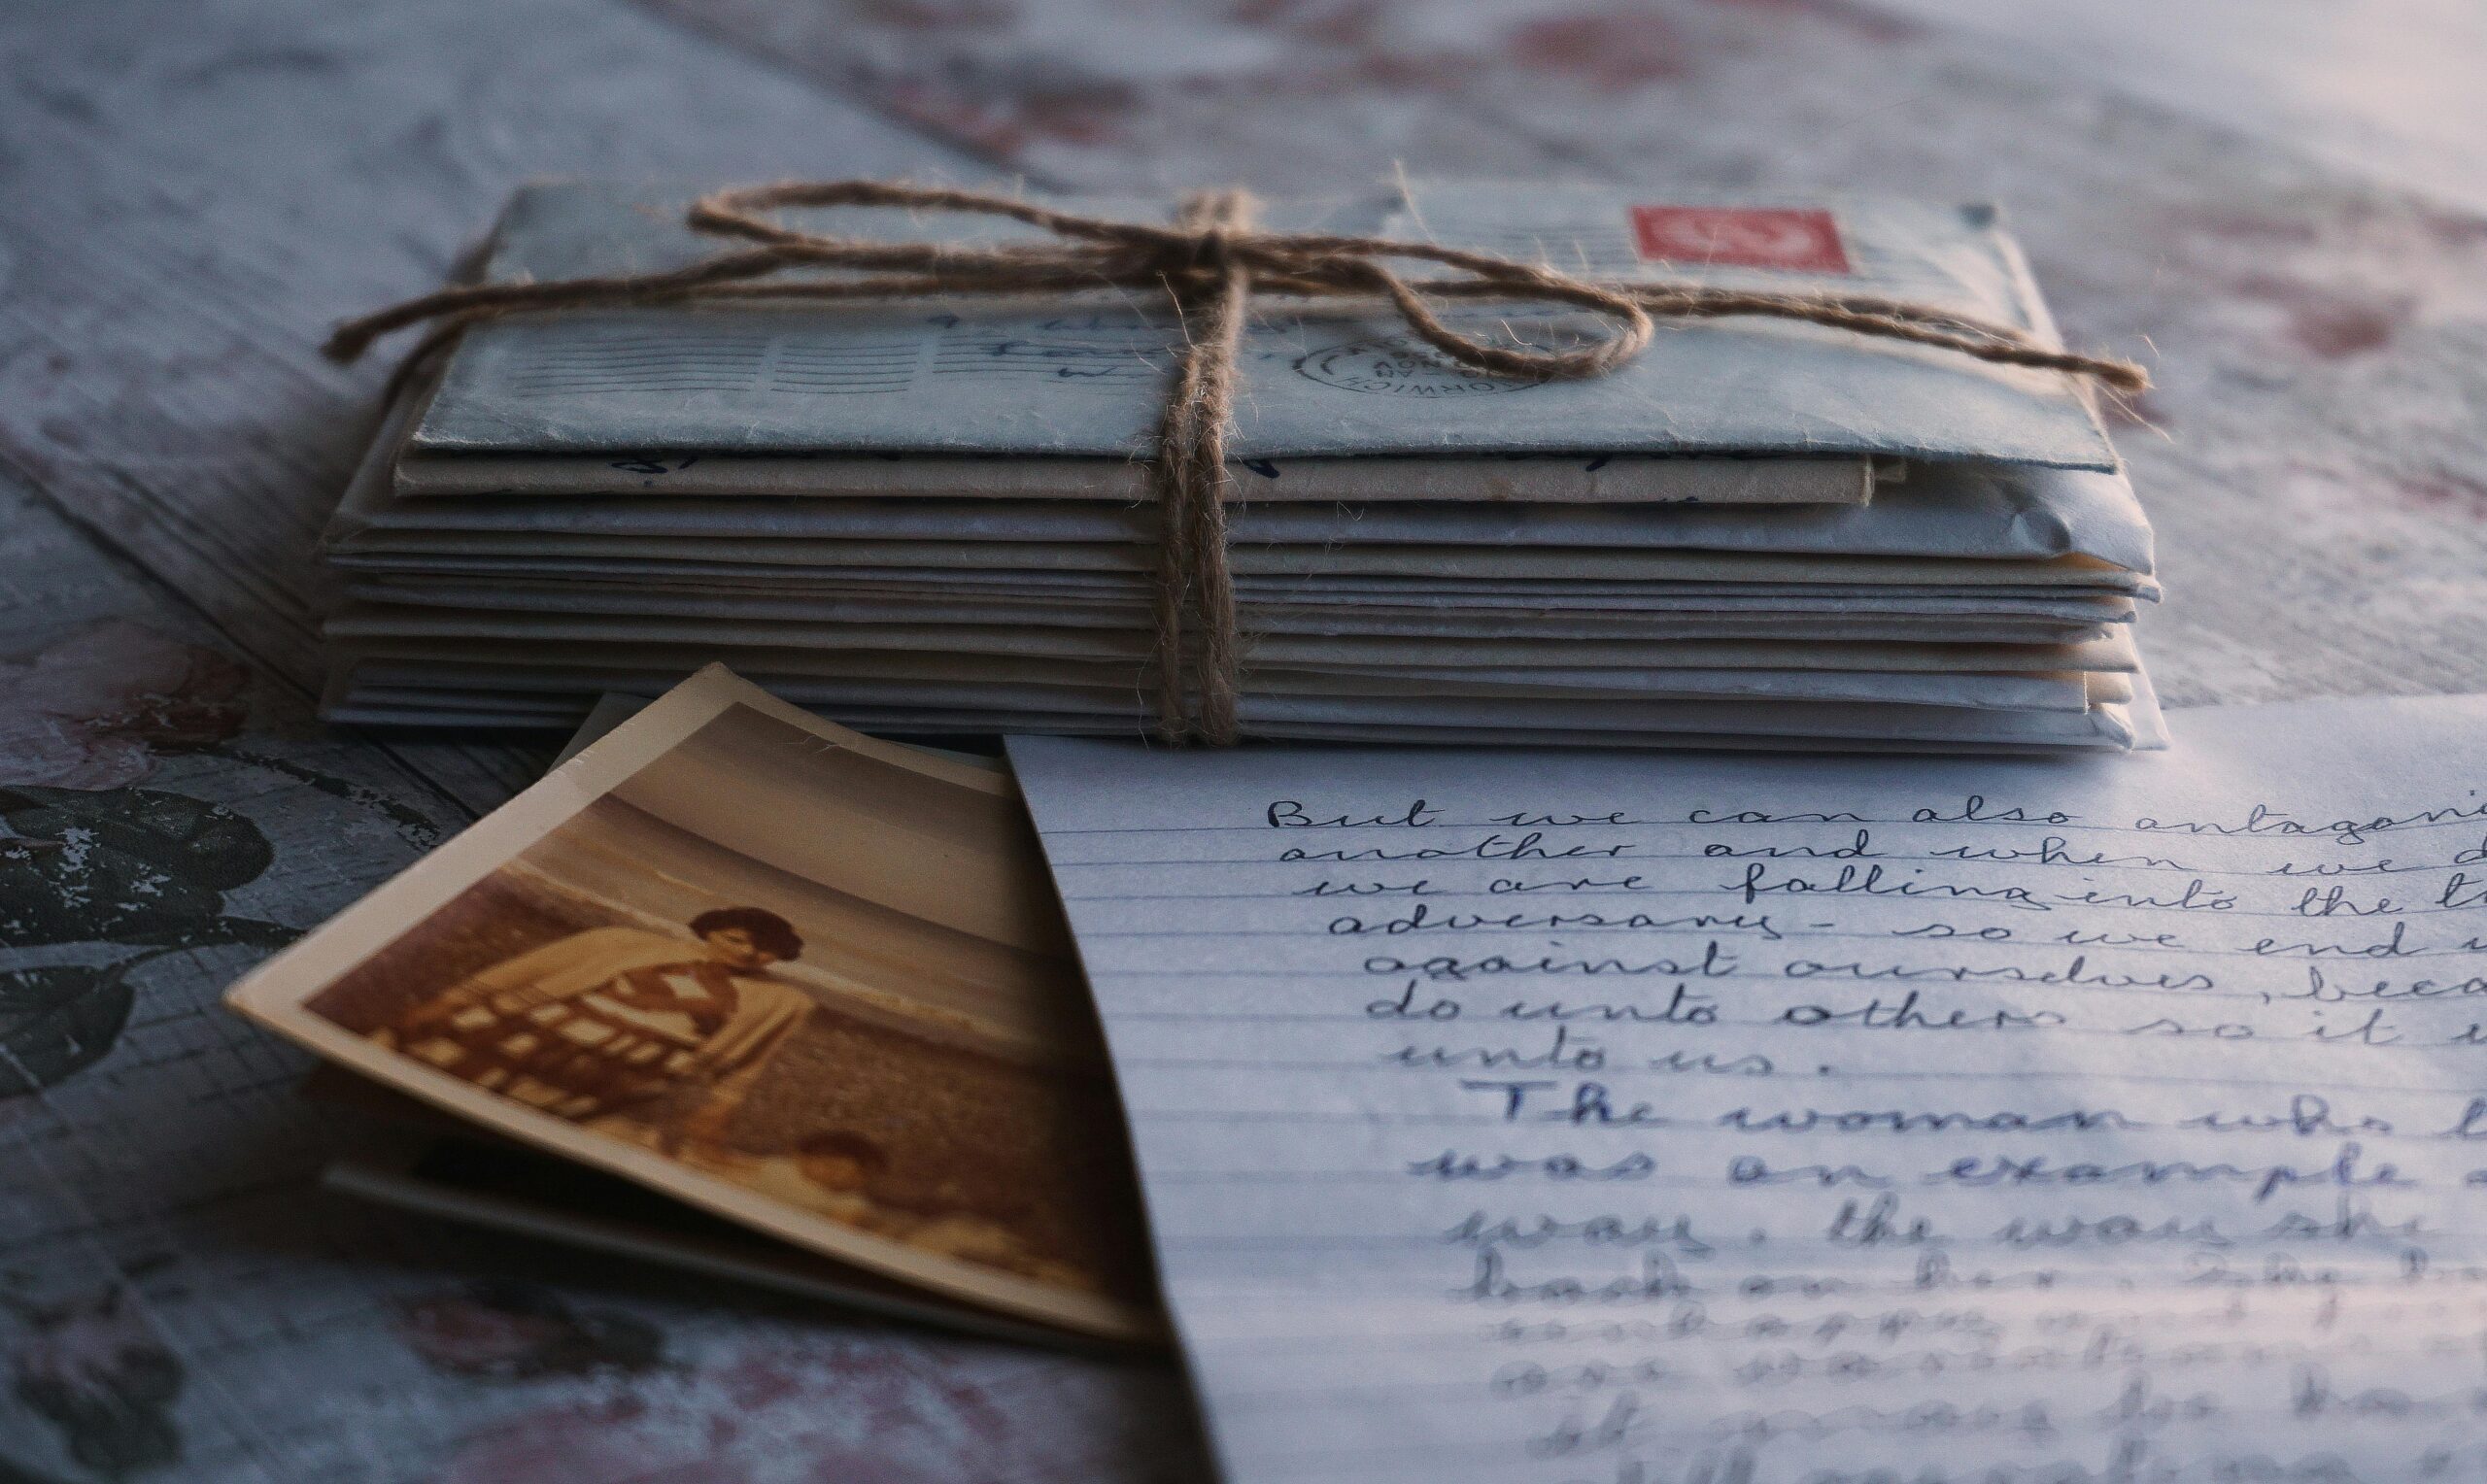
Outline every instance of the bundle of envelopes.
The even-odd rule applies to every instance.
[[[1380,309],[1261,297],[1240,352],[1230,509],[1249,735],[1346,740],[1999,750],[2156,747],[2163,732],[2129,632],[2137,602],[2156,600],[2149,528],[2085,390],[2069,377],[1782,319],[1662,321],[1651,349],[1609,376],[1542,385],[1495,380],[1444,362]],[[483,323],[390,417],[326,539],[347,598],[332,618],[334,718],[404,725],[573,725],[602,691],[654,692],[714,659],[847,725],[885,731],[1133,734],[1148,726],[1156,522],[1145,467],[1181,320],[1146,293],[1100,292],[1047,298],[562,311]],[[1992,209],[1888,202],[1684,204],[1624,187],[1468,185],[1264,204],[1259,225],[1412,238],[1544,261],[1599,281],[1670,280],[1901,299],[2054,337],[2028,272]],[[505,212],[483,271],[489,279],[543,279],[673,267],[715,250],[679,223],[684,194],[577,183],[528,188]],[[885,210],[789,215],[808,227],[867,238],[1002,241],[1034,229]],[[1449,319],[1547,345],[1595,329],[1547,306],[1468,304]],[[1104,201],[1082,209],[1163,220],[1164,203]]]

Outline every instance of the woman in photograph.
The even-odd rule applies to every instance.
[[[804,1018],[813,1003],[801,991],[767,974],[770,964],[799,958],[803,943],[788,922],[764,908],[734,907],[703,912],[688,924],[695,940],[631,927],[596,928],[561,938],[481,971],[372,1032],[373,1039],[492,1092],[572,1122],[591,1123],[695,1086],[707,1091],[683,1131],[713,1139],[767,1058]]]

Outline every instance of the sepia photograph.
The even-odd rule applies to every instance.
[[[867,740],[783,709],[720,673],[649,709],[459,842],[495,857],[423,865],[367,905],[409,897],[404,916],[355,913],[238,990],[236,1005],[334,1057],[341,1032],[354,1068],[507,1133],[610,1169],[841,1259],[1026,1317],[1109,1334],[1147,1329],[1146,1265],[1111,1089],[1036,848],[1005,774],[985,764]]]

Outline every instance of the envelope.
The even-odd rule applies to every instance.
[[[870,305],[615,310],[514,317],[470,331],[409,445],[419,455],[895,452],[1129,458],[1150,447],[1182,326],[1171,307],[1120,290],[1022,300],[930,299]],[[1665,322],[1650,351],[1607,376],[1562,383],[1505,382],[1441,361],[1386,311],[1263,297],[1243,341],[1231,455],[1238,458],[1511,454],[1763,454],[1985,459],[2110,470],[2115,456],[2083,393],[2062,374],[1998,366],[1941,350],[1786,320],[1746,318]],[[1269,229],[1374,234],[1498,253],[1600,278],[1899,298],[2013,326],[2051,342],[2054,327],[1993,207],[1832,198],[1715,199],[1660,187],[1532,184],[1420,184],[1336,197],[1265,202],[1260,220]],[[528,187],[500,222],[485,275],[499,281],[662,269],[708,256],[722,246],[680,223],[689,192],[576,183]],[[1002,219],[858,210],[789,214],[799,224],[858,238],[982,243],[1033,240],[1043,234]],[[1445,311],[1454,325],[1553,345],[1596,331],[1580,314],[1524,304],[1467,304]],[[1099,215],[1165,221],[1170,202],[1122,198],[1056,203]],[[1657,224],[1688,218],[1707,220],[1709,246],[1694,253]]]

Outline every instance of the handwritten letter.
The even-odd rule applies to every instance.
[[[2193,712],[2171,757],[2106,763],[1314,750],[1177,754],[1070,740],[1014,740],[1012,752],[1101,1004],[1133,1127],[1165,1280],[1232,1484],[1285,1480],[1695,1484],[2487,1479],[2487,699]]]

